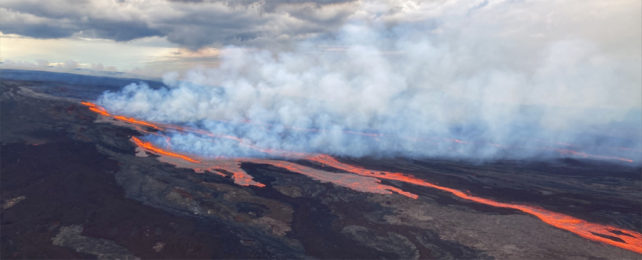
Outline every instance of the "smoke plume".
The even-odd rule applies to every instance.
[[[397,10],[386,6],[364,4],[339,31],[279,47],[265,48],[230,46],[221,49],[220,66],[213,68],[196,68],[184,74],[168,73],[164,78],[165,88],[152,88],[144,84],[133,83],[116,92],[105,92],[97,102],[113,112],[151,121],[187,125],[200,128],[221,136],[233,136],[243,139],[242,144],[231,138],[213,138],[191,133],[172,132],[170,144],[153,136],[146,137],[159,146],[170,145],[173,150],[205,156],[261,157],[267,155],[254,148],[351,156],[394,156],[484,159],[598,155],[602,158],[625,157],[640,163],[642,138],[641,89],[640,8],[610,6],[597,1],[535,2],[485,1],[474,5],[467,1],[451,1],[416,7],[400,21],[397,13],[385,13],[380,10]]]

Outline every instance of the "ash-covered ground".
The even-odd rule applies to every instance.
[[[121,82],[109,83],[109,79],[70,82],[46,77],[30,80],[20,72],[2,71],[0,103],[0,131],[1,258],[326,258],[382,258],[405,259],[430,258],[498,258],[502,259],[567,258],[639,259],[642,255],[615,246],[590,240],[545,223],[536,217],[516,210],[494,207],[458,198],[447,192],[390,180],[382,182],[420,196],[416,199],[394,194],[366,193],[312,179],[274,166],[257,163],[245,163],[241,167],[266,187],[247,187],[236,185],[230,179],[161,162],[153,155],[146,157],[136,157],[136,146],[129,139],[139,133],[129,127],[97,121],[98,115],[80,104],[80,100],[90,100],[107,89],[117,89]],[[460,161],[396,158],[338,158],[343,162],[371,169],[405,172],[432,183],[497,201],[533,206],[595,223],[637,232],[642,232],[642,176],[640,167],[573,158],[545,161],[499,161],[480,164]],[[617,242],[622,231],[613,230],[611,234],[598,234]]]

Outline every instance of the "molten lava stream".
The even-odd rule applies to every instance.
[[[92,111],[104,116],[113,118],[117,120],[160,130],[169,129],[184,132],[189,132],[216,138],[223,138],[236,141],[242,145],[261,152],[272,155],[279,156],[297,158],[308,156],[308,154],[303,153],[261,148],[249,143],[245,140],[235,136],[216,134],[201,129],[177,126],[168,124],[160,125],[137,119],[120,115],[116,115],[110,114],[107,110],[102,107],[90,102],[82,101],[81,104],[86,106]],[[591,154],[575,151],[568,149],[544,148],[539,148],[542,150],[547,150],[556,152],[563,155],[571,155],[586,158],[605,160],[615,160],[630,163],[634,162],[632,159],[620,157]],[[385,135],[378,133],[361,132],[350,130],[344,130],[345,133],[349,134],[365,136],[375,138],[381,137]],[[459,144],[466,144],[470,143],[463,140],[451,138],[446,138],[441,141],[448,141]],[[303,131],[320,132],[320,129],[310,128],[303,128],[289,127],[294,130]],[[271,127],[273,125],[255,123],[248,121],[245,123],[263,126],[267,126]],[[504,146],[497,144],[490,144],[500,148]],[[425,140],[414,138],[409,138],[418,141],[425,141]]]
[[[161,130],[163,129],[159,126],[155,124],[148,122],[132,118],[119,115],[114,115],[110,114],[107,110],[102,107],[90,102],[82,101],[81,104],[86,106],[92,111],[99,114],[104,116],[113,118],[120,121],[126,122],[137,125],[145,126],[153,128],[157,130]]]
[[[553,150],[559,153],[559,154],[568,155],[572,155],[587,158],[605,160],[615,160],[629,163],[633,163],[634,162],[632,159],[620,157],[590,154],[584,152],[580,152],[568,149],[550,149],[548,150]]]
[[[248,186],[265,187],[264,184],[254,181],[251,175],[247,174],[240,166],[243,161],[239,159],[219,158],[207,161],[201,161],[185,155],[169,151],[159,147],[154,146],[151,142],[145,142],[136,137],[131,137],[131,141],[140,148],[144,150],[161,156],[160,160],[182,168],[188,168],[192,169],[198,173],[202,173],[208,171],[223,177],[228,176],[224,173],[230,173],[231,177],[235,184],[242,186]],[[179,159],[187,163],[181,163],[174,161],[170,161],[161,158],[163,156]]]
[[[181,159],[189,162],[196,163],[200,163],[200,161],[185,155],[172,152],[159,148],[155,146],[151,143],[149,142],[145,142],[136,137],[131,137],[131,140],[138,146],[150,151],[167,156]]]
[[[305,156],[305,159],[317,163],[373,179],[353,179],[346,176],[340,176],[336,178],[327,178],[328,172],[320,174],[314,169],[284,161],[249,159],[247,161],[272,165],[297,173],[303,174],[319,180],[330,182],[361,191],[388,194],[395,192],[411,198],[418,198],[416,195],[391,186],[379,184],[380,179],[399,181],[420,186],[432,188],[447,192],[462,199],[495,207],[515,209],[534,216],[548,224],[561,229],[566,230],[588,239],[612,245],[642,254],[642,234],[637,232],[589,222],[566,215],[531,206],[501,202],[474,196],[458,190],[433,184],[410,175],[399,173],[383,171],[375,171],[340,162],[328,155],[307,155],[300,153],[293,153],[263,149],[250,144],[244,143],[243,139],[231,136],[217,135],[198,129],[190,129],[177,126],[167,125],[166,128],[175,130],[193,132],[217,138],[224,138],[235,140],[241,144],[270,154],[277,153],[281,156],[295,155],[295,157]],[[132,141],[138,146],[146,150],[162,155],[179,159],[199,165],[200,161],[185,155],[169,151],[156,147],[149,142],[145,142],[133,136]],[[92,111],[107,117],[111,117],[117,120],[161,130],[165,129],[157,125],[149,122],[111,114],[101,107],[89,102],[81,102]],[[241,169],[239,165],[242,161],[237,159],[233,161],[234,167],[223,167],[223,170],[232,172],[235,183],[245,186],[254,185],[262,188],[266,185],[252,181],[251,177]],[[365,180],[376,180],[375,185],[359,183]],[[599,157],[594,155],[579,153],[580,156],[589,157]],[[629,160],[625,158],[605,157],[601,159],[621,159]],[[566,150],[559,151],[573,154],[578,152]],[[456,143],[465,143],[457,139]],[[211,168],[216,170],[217,165]]]
[[[328,182],[354,190],[364,192],[383,194],[387,194],[396,193],[416,200],[419,196],[417,195],[389,185],[382,184],[380,179],[367,176],[363,176],[341,173],[330,172],[309,167],[286,161],[250,159],[252,162],[271,165],[280,168],[288,170],[290,172],[301,174],[320,181],[323,182]]]
[[[223,177],[228,173],[235,183],[242,186],[248,186],[265,187],[265,184],[254,181],[251,175],[247,174],[241,167],[241,163],[248,162],[270,165],[287,170],[291,172],[301,174],[322,182],[328,182],[358,191],[365,192],[383,194],[390,194],[394,192],[410,198],[417,199],[417,195],[389,185],[381,184],[381,180],[376,178],[350,174],[329,172],[300,165],[291,162],[265,159],[233,159],[223,158],[200,161],[187,156],[171,152],[155,146],[149,142],[143,142],[135,136],[130,139],[139,147],[147,151],[163,156],[177,158],[192,164],[188,165],[175,162],[169,162],[178,167],[186,167],[191,168],[200,173],[207,171],[214,173]]]
[[[102,107],[90,102],[83,101],[81,104],[87,106],[90,110],[103,116],[109,117],[119,121],[130,123],[136,125],[149,127],[158,130],[173,130],[181,132],[188,132],[210,137],[215,138],[222,138],[238,142],[240,145],[245,146],[263,153],[269,154],[275,156],[294,158],[299,158],[307,156],[309,154],[294,152],[271,149],[267,149],[256,146],[243,139],[234,136],[228,135],[216,134],[200,129],[167,124],[157,124],[120,115],[114,115],[110,113]],[[148,133],[150,132],[140,129],[139,131]]]
[[[611,226],[588,222],[574,217],[531,206],[501,202],[474,196],[455,189],[445,187],[430,183],[412,176],[399,173],[382,171],[374,171],[348,164],[340,162],[328,155],[318,155],[305,158],[313,162],[361,175],[399,181],[412,184],[436,189],[450,193],[459,198],[495,207],[515,209],[535,216],[544,222],[555,227],[566,230],[588,239],[608,244],[636,252],[642,254],[642,234],[634,231],[616,228]],[[613,237],[617,239],[610,239],[606,237]]]

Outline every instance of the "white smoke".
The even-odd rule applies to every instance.
[[[183,75],[168,73],[164,80],[168,88],[153,89],[143,84],[130,84],[119,92],[106,92],[97,101],[111,111],[152,121],[195,125],[217,134],[237,136],[258,147],[303,152],[318,152],[354,156],[415,156],[473,158],[515,158],[556,155],[550,148],[560,144],[573,144],[573,150],[610,155],[627,156],[639,162],[642,142],[640,24],[640,8],[631,9],[631,2],[625,7],[587,1],[555,3],[545,2],[468,2],[447,1],[400,11],[387,6],[365,4],[339,32],[294,44],[290,49],[272,50],[229,46],[221,51],[220,66],[213,69],[195,69]],[[172,149],[209,156],[262,156],[259,152],[225,139],[215,140],[194,134],[175,133],[172,139]],[[360,135],[354,132],[378,133],[379,137]],[[600,22],[608,21],[616,27],[605,28]],[[382,10],[398,11],[373,16]],[[591,8],[602,8],[598,14]]]

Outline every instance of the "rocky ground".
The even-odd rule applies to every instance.
[[[1,202],[0,258],[309,258],[513,258],[640,259],[640,254],[588,240],[546,224],[535,217],[513,210],[496,208],[462,200],[444,192],[392,181],[383,182],[420,195],[416,200],[396,194],[389,195],[365,193],[318,181],[268,165],[246,163],[241,166],[266,188],[243,187],[214,174],[200,173],[161,162],[153,156],[137,157],[129,138],[139,133],[127,127],[96,121],[97,115],[79,104],[77,97],[42,92],[47,82],[1,80],[0,84]],[[340,158],[344,161],[376,169],[406,172],[429,181],[495,200],[533,205],[587,220],[640,232],[642,228],[642,179],[639,168],[592,161],[566,160],[539,162],[508,161],[480,164],[443,160]]]

